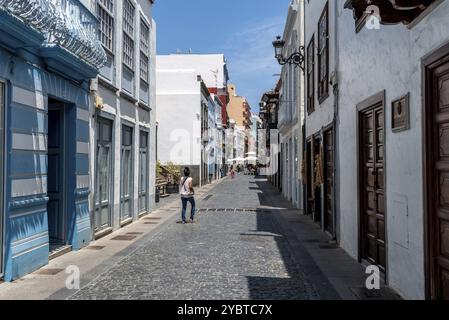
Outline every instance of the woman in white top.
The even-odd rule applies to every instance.
[[[186,215],[187,203],[190,202],[191,206],[191,214],[190,219],[192,223],[194,222],[195,210],[195,204],[193,184],[193,180],[190,176],[190,170],[187,166],[184,169],[184,176],[180,180],[180,192],[182,203],[182,223],[185,224],[186,222]]]

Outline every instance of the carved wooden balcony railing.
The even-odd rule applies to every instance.
[[[3,11],[22,21],[26,25],[32,27],[45,37],[44,47],[50,47],[58,45],[65,49],[94,67],[99,69],[106,61],[106,55],[100,43],[97,38],[98,21],[92,13],[77,0],[0,0],[0,11]]]
[[[406,25],[410,23],[414,20],[436,0],[347,0],[345,4],[345,8],[353,10],[357,30],[360,30],[367,18],[374,14],[379,14],[380,23],[385,25],[402,23]],[[378,12],[376,12],[376,7],[378,8]]]

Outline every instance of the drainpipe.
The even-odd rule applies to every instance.
[[[307,98],[307,94],[305,86],[307,82],[306,76],[306,72],[303,72],[302,76],[303,80],[302,85],[303,85],[302,96],[302,100],[304,103],[303,110],[301,110],[303,113],[303,128],[301,128],[302,132],[303,160],[306,160],[304,164],[308,170],[307,166],[308,160],[306,156],[311,156],[307,154],[307,142],[306,144],[307,134],[306,126],[307,120],[307,104],[306,102]],[[306,47],[306,37],[305,39],[306,31],[306,22],[305,5],[305,1],[302,1],[302,6],[301,10],[303,13],[301,26],[303,31],[302,34],[303,39],[302,40],[304,46]],[[304,184],[303,181],[303,213],[307,215],[308,196],[307,192],[308,182]],[[304,52],[307,55],[306,49]],[[306,64],[304,69],[306,70]],[[307,176],[307,170],[306,172],[306,178]]]
[[[334,147],[333,168],[334,172],[333,185],[333,222],[334,227],[333,238],[338,244],[337,227],[338,222],[337,215],[337,204],[338,206],[337,196],[338,160],[337,162],[338,140],[338,132],[337,128],[339,121],[338,122],[339,100],[339,35],[338,12],[339,5],[338,1],[334,1],[334,69],[334,75],[331,79],[332,83],[334,98],[334,100],[333,131],[334,129],[333,140]]]

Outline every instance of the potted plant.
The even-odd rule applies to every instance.
[[[181,170],[180,166],[173,163],[174,162],[170,162],[164,167],[167,169],[169,177],[168,178],[167,193],[178,193],[179,191],[179,181],[181,177]]]

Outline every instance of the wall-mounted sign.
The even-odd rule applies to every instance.
[[[411,94],[407,93],[407,94],[398,99],[394,100],[392,103],[392,132],[399,132],[407,130],[410,128],[409,100]]]

